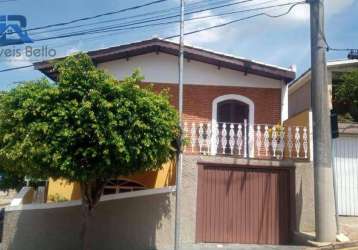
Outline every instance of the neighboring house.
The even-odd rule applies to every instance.
[[[338,211],[339,215],[352,216],[358,216],[358,128],[358,124],[346,121],[339,123],[339,138],[333,140],[333,147],[335,180],[337,185]],[[311,73],[309,69],[289,85],[289,121],[304,126],[312,127],[311,102],[311,92],[310,88],[311,78]],[[345,72],[353,70],[358,70],[358,60],[342,60],[338,61],[327,62],[327,80],[330,93],[329,95],[330,109],[337,108],[332,99],[332,92],[334,89],[333,84],[340,84],[337,80],[339,75]]]
[[[314,223],[312,176],[312,167],[310,161],[309,130],[290,121],[290,125],[283,127],[283,121],[288,118],[288,89],[287,84],[295,78],[295,73],[292,69],[284,68],[190,46],[185,46],[184,81],[184,130],[188,143],[185,148],[183,164],[181,239],[183,243],[207,242],[276,244],[290,244],[295,231],[314,231]],[[110,73],[120,80],[132,73],[134,69],[140,69],[145,78],[143,84],[153,83],[156,91],[168,88],[173,106],[178,104],[178,44],[160,39],[152,39],[135,43],[94,51],[88,53],[96,65]],[[175,185],[175,166],[169,162],[160,172],[140,173],[115,180],[106,188],[106,193],[129,191],[147,188],[157,188]],[[63,180],[49,182],[48,194],[64,196],[68,199],[79,199],[78,185],[69,183]],[[56,79],[56,73],[49,62],[35,63],[36,68],[52,79]]]

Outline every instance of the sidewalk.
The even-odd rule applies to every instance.
[[[315,249],[315,248],[304,246],[297,246],[287,245],[283,246],[263,245],[256,245],[234,244],[227,244],[223,245],[214,243],[216,244],[198,244],[184,245],[183,244],[182,249],[189,250],[217,250],[215,249],[222,250],[274,250],[302,250]]]

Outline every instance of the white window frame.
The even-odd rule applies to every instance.
[[[244,103],[248,105],[249,107],[249,111],[248,124],[250,125],[254,125],[255,106],[254,102],[250,99],[244,96],[235,94],[227,94],[229,95],[225,95],[217,97],[213,100],[212,105],[212,124],[215,124],[217,121],[217,116],[218,104],[224,101],[231,100],[236,100]]]
[[[224,101],[231,100],[236,100],[246,104],[249,106],[248,123],[248,129],[251,124],[253,127],[255,120],[255,106],[254,102],[250,99],[244,96],[235,94],[228,94],[226,95],[220,96],[215,98],[212,103],[212,125],[216,124],[217,122],[217,116],[218,116],[217,112],[218,108],[218,104]],[[212,136],[211,149],[211,154],[216,156],[217,150],[215,143],[215,135]],[[250,157],[253,157],[253,151],[249,153]]]

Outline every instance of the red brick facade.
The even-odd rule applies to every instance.
[[[184,120],[190,122],[204,122],[211,121],[212,117],[212,103],[215,98],[223,95],[232,94],[236,94],[244,96],[252,100],[255,105],[255,124],[276,124],[280,122],[281,116],[281,89],[263,88],[234,87],[224,86],[212,86],[190,85],[184,85]],[[163,89],[168,89],[171,96],[171,101],[174,106],[178,107],[178,86],[173,84],[154,84],[154,90],[159,91]]]

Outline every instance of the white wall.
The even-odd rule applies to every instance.
[[[147,54],[129,58],[129,60],[123,59],[99,64],[98,67],[106,70],[118,79],[122,79],[126,76],[130,76],[134,69],[140,69],[145,78],[145,82],[161,83],[176,84],[178,81],[178,60],[176,56],[163,53],[149,53]],[[191,61],[184,60],[184,81],[186,84],[201,85],[216,85],[235,86],[248,87],[271,88],[281,88],[281,81],[251,74],[245,76],[243,72],[222,68],[220,69],[216,66],[191,60]]]
[[[289,118],[288,101],[289,100],[288,95],[288,87],[286,83],[282,82],[281,95],[281,120],[282,122],[288,119]]]
[[[349,135],[349,136],[342,135],[338,138],[333,140],[334,167],[335,173],[335,178],[337,187],[338,205],[338,212],[340,215],[351,216],[358,216],[358,149],[358,136]]]

